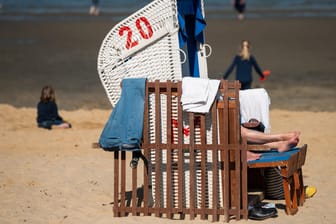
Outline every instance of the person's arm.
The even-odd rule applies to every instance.
[[[253,57],[255,56],[251,56],[250,59],[250,60],[252,64],[255,69],[255,70],[259,75],[261,78],[264,78],[264,75],[255,58]]]
[[[58,109],[57,104],[53,102],[52,105],[51,115],[53,119],[58,120],[63,120],[62,118],[58,113]]]
[[[231,64],[227,70],[223,77],[223,79],[227,79],[232,72],[234,68],[237,63],[238,56],[235,56],[232,63]]]
[[[39,123],[43,121],[44,121],[45,117],[46,117],[45,112],[45,110],[43,106],[43,103],[39,102],[37,105],[37,122]]]

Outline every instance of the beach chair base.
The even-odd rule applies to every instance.
[[[295,215],[298,211],[298,206],[302,206],[305,200],[305,196],[303,179],[302,168],[305,162],[307,148],[306,144],[299,148],[292,149],[287,152],[280,153],[276,152],[265,152],[260,160],[248,162],[248,166],[250,169],[257,168],[280,167],[280,174],[282,178],[282,182],[286,207],[286,214],[291,215]]]

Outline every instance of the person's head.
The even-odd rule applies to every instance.
[[[55,96],[55,92],[53,88],[49,85],[47,85],[42,88],[41,93],[40,100],[45,103],[49,101],[51,101],[55,102],[56,100]]]
[[[240,51],[240,56],[241,56],[243,60],[249,60],[250,56],[250,42],[248,40],[244,40],[241,42]]]

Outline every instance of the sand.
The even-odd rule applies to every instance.
[[[111,107],[96,72],[96,59],[100,45],[105,35],[115,23],[100,19],[87,19],[83,21],[56,21],[52,20],[34,21],[0,22],[1,35],[0,42],[0,170],[0,223],[91,223],[103,224],[112,223],[211,223],[198,218],[194,221],[186,220],[171,220],[164,218],[131,216],[124,218],[114,218],[112,213],[113,199],[113,154],[99,149],[92,148],[91,144],[97,141],[111,111]],[[269,69],[273,72],[265,83],[254,82],[254,85],[266,88],[271,97],[271,124],[272,132],[285,132],[291,130],[301,130],[302,134],[300,144],[308,144],[307,160],[303,170],[305,184],[317,186],[318,193],[306,202],[295,216],[287,216],[283,210],[278,209],[279,214],[277,218],[263,221],[263,223],[334,223],[336,219],[334,208],[336,194],[333,192],[336,182],[334,175],[336,171],[335,160],[336,95],[335,62],[335,30],[336,20],[332,18],[289,18],[285,19],[270,18],[266,19],[253,19],[240,22],[233,20],[208,19],[207,42],[213,47],[213,53],[208,62],[210,78],[219,78],[231,61],[240,40],[246,38],[253,42],[253,51],[260,65],[265,69]],[[49,82],[55,87],[61,115],[73,124],[73,128],[68,130],[44,130],[36,127],[36,105],[41,87]],[[247,223],[243,220],[236,223]]]

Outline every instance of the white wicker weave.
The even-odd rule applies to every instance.
[[[98,56],[98,72],[101,80],[112,106],[117,102],[121,93],[120,83],[123,78],[132,77],[132,78],[145,77],[151,81],[158,79],[162,81],[171,80],[181,80],[182,76],[181,71],[181,63],[178,36],[178,25],[176,0],[155,0],[146,6],[125,19],[112,28],[103,41]],[[136,45],[131,43],[137,43]]]

